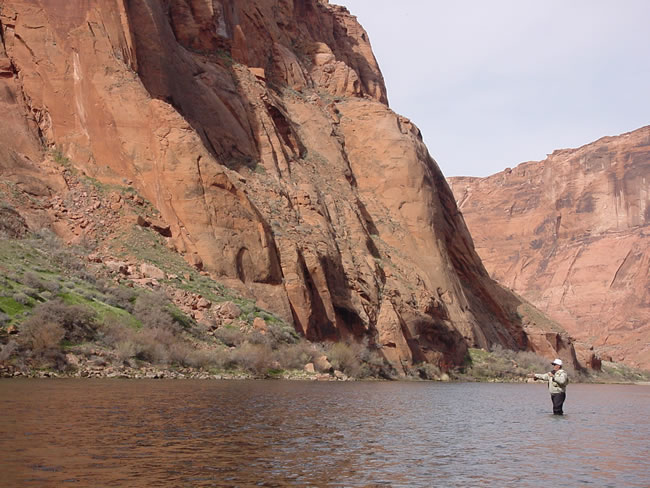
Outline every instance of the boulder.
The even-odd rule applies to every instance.
[[[326,355],[322,355],[314,359],[313,363],[316,370],[321,373],[333,371],[333,368]]]
[[[163,280],[167,277],[164,271],[154,265],[148,263],[144,263],[140,265],[140,272],[144,278],[149,278],[159,280]]]
[[[267,330],[267,324],[265,320],[263,318],[259,317],[255,317],[253,321],[253,328],[261,332],[266,332]]]
[[[310,362],[310,363],[305,364],[304,368],[302,369],[307,373],[312,374],[316,373],[315,366],[313,365],[315,364]]]
[[[222,318],[227,319],[233,320],[238,318],[242,313],[240,308],[234,303],[230,301],[226,301],[220,305],[218,313]]]

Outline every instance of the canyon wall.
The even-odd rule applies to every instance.
[[[468,346],[487,347],[496,344],[573,359],[571,342],[564,331],[519,311],[523,302],[495,284],[485,271],[446,182],[412,122],[390,110],[383,80],[365,31],[345,8],[314,0],[197,0],[87,1],[8,0],[0,6],[2,40],[0,66],[3,118],[0,124],[1,172],[24,190],[30,184],[43,200],[66,191],[64,181],[42,161],[62,155],[79,171],[105,184],[130,186],[154,205],[169,229],[168,243],[192,264],[289,321],[310,340],[369,340],[402,372],[421,360],[447,367],[462,364]],[[25,218],[33,228],[37,218],[25,210]]]
[[[454,177],[449,180],[460,208],[472,233],[477,250],[492,277],[519,293],[561,324],[577,340],[590,345],[603,357],[650,369],[650,126],[615,137],[606,137],[577,149],[557,150],[540,162],[528,162],[485,178]],[[579,349],[586,361],[590,353],[583,344]]]

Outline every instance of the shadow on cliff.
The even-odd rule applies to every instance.
[[[133,29],[137,58],[137,70],[144,85],[152,97],[166,101],[183,115],[203,141],[205,146],[219,162],[234,170],[246,167],[253,169],[259,158],[259,142],[256,137],[255,118],[251,116],[248,97],[233,75],[233,60],[230,52],[232,41],[212,34],[200,49],[179,39],[177,33],[180,27],[174,24],[174,14],[169,2],[128,2],[128,13]],[[387,104],[384,82],[378,67],[371,66],[364,56],[351,49],[360,42],[348,33],[346,26],[336,16],[331,7],[324,6],[314,0],[300,0],[295,3],[293,21],[301,27],[291,31],[298,42],[301,31],[311,35],[309,41],[325,43],[331,48],[338,60],[342,60],[358,73],[363,93],[372,94],[371,83],[375,79],[381,90],[380,101]],[[270,104],[267,108],[278,135],[299,157],[306,152],[290,122],[277,104]],[[266,51],[265,60],[259,61],[266,72],[273,73],[273,43],[263,46],[254,46]],[[227,5],[224,13],[226,21],[235,22],[234,6]],[[227,25],[231,36],[235,26]],[[277,85],[279,80],[269,80]]]

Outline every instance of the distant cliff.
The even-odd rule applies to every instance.
[[[450,178],[449,182],[475,241],[476,247],[492,277],[521,294],[560,323],[577,339],[592,344],[602,356],[650,369],[650,126],[638,130],[615,137],[606,137],[577,149],[557,150],[542,162],[528,162],[486,178]]]
[[[366,339],[401,370],[424,360],[446,367],[461,364],[469,346],[487,347],[496,344],[572,358],[572,345],[565,333],[528,316],[522,302],[496,285],[485,272],[446,181],[427,150],[415,124],[389,110],[385,86],[365,31],[345,8],[314,0],[276,1],[193,0],[87,1],[7,0],[1,5],[0,98],[0,172],[21,190],[37,196],[28,207],[19,210],[31,227],[47,223],[60,234],[69,233],[79,239],[92,230],[54,210],[50,200],[69,191],[59,173],[44,161],[54,153],[100,183],[130,186],[156,207],[169,245],[189,262],[296,325],[296,329],[312,340]]]

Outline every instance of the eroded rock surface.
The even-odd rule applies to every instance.
[[[365,31],[346,9],[324,1],[218,0],[69,1],[7,0],[0,7],[3,47],[0,56],[0,82],[6,85],[4,107],[11,117],[1,121],[3,175],[15,174],[46,196],[66,191],[56,174],[30,179],[47,151],[101,182],[133,187],[159,210],[161,233],[186,260],[290,321],[310,340],[366,339],[377,345],[400,372],[419,361],[431,361],[445,368],[462,363],[468,346],[488,347],[496,343],[515,348],[536,348],[527,335],[528,327],[544,327],[516,312],[522,303],[494,284],[481,264],[447,183],[426,149],[415,124],[389,110],[385,86]],[[574,357],[569,338],[560,354]],[[119,213],[120,201],[110,204]]]
[[[449,178],[450,182],[460,208],[472,233],[476,247],[492,277],[521,294],[561,324],[573,337],[587,344],[578,349],[584,363],[595,362],[594,353],[645,368],[650,366],[650,126],[615,137],[606,137],[577,149],[557,150],[542,162],[528,162],[486,178]]]

